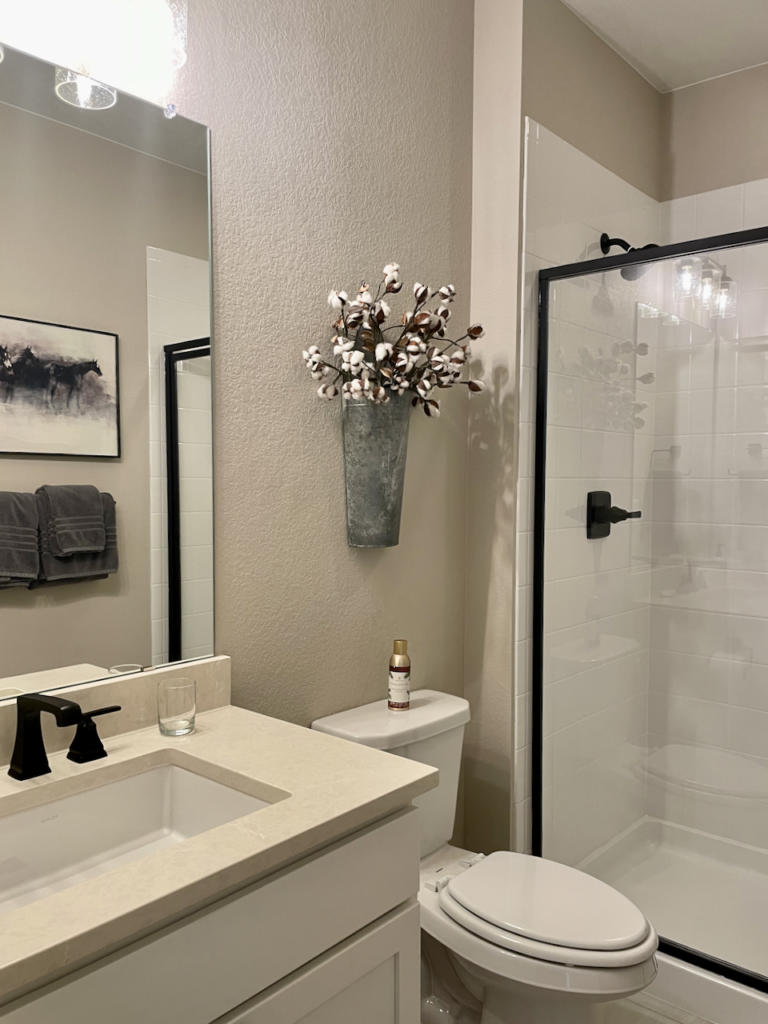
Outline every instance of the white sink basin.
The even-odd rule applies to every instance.
[[[269,806],[267,802],[176,766],[166,765],[37,807],[0,818],[0,915],[159,850]]]

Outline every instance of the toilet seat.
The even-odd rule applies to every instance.
[[[457,923],[485,940],[528,956],[553,962],[598,967],[628,966],[642,962],[655,952],[657,940],[652,928],[640,910],[619,892],[592,876],[556,862],[508,852],[496,852],[453,878],[440,890],[440,907]]]
[[[583,949],[540,942],[498,927],[467,910],[451,896],[448,886],[439,893],[439,907],[450,917],[453,922],[487,942],[532,959],[558,964],[601,969],[629,967],[642,963],[652,957],[658,947],[658,939],[655,931],[649,924],[646,937],[639,943],[622,950],[605,950]]]
[[[440,906],[440,892],[432,891],[423,884],[419,892],[422,929],[441,943],[451,955],[510,981],[543,990],[613,999],[625,997],[646,987],[656,976],[655,956],[651,954],[643,962],[627,967],[603,968],[553,962],[526,955],[490,942],[454,921]]]

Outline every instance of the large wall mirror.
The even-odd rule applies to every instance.
[[[209,656],[213,653],[213,575],[209,185],[207,128],[166,110],[3,46],[0,50],[0,563],[0,698],[101,678],[117,671]]]

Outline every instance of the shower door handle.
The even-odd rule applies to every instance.
[[[629,519],[639,519],[642,515],[641,511],[631,512],[611,505],[611,493],[604,491],[594,491],[588,493],[587,502],[587,539],[600,539],[610,536],[611,526]]]

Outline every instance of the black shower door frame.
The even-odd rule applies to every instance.
[[[532,651],[531,674],[532,698],[531,782],[532,854],[542,857],[543,837],[544,646],[546,507],[546,479],[549,354],[549,318],[551,285],[558,281],[687,256],[692,256],[768,242],[768,226],[609,256],[598,259],[542,269],[539,273],[538,290],[538,326],[535,431],[533,570],[532,591]],[[768,994],[768,978],[741,968],[660,936],[659,951]]]

